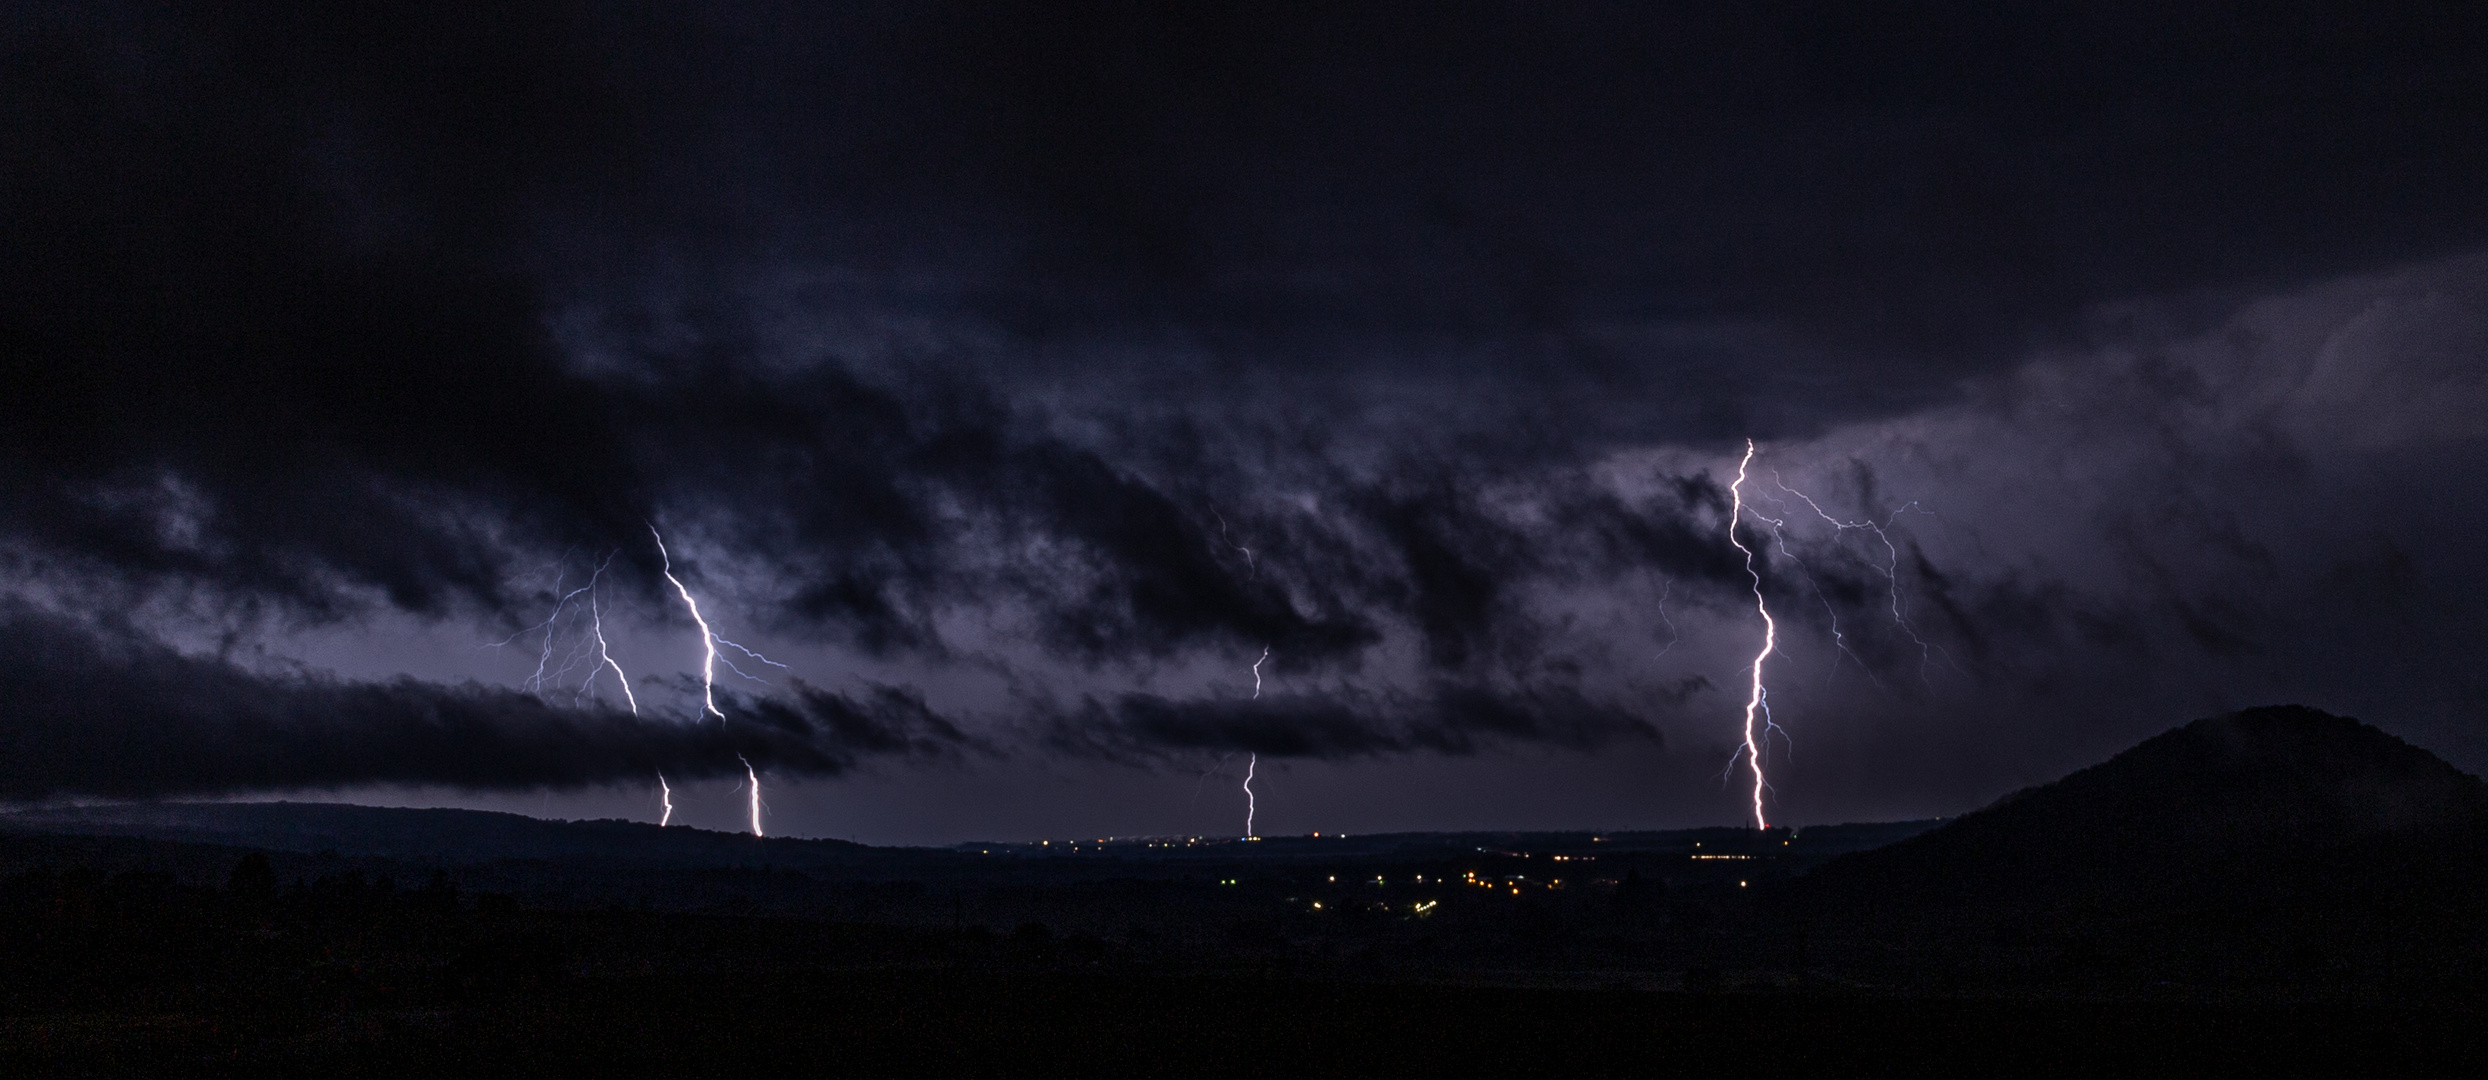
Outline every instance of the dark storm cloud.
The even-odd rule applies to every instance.
[[[741,774],[745,761],[775,774],[832,775],[867,757],[937,757],[957,754],[969,740],[910,693],[881,687],[859,700],[797,685],[791,699],[738,710],[727,723],[688,724],[599,709],[561,708],[507,689],[399,680],[379,683],[253,673],[210,658],[189,657],[130,634],[96,632],[66,620],[11,605],[0,619],[0,799],[39,799],[68,795],[148,797],[388,783],[443,785],[468,789],[573,787],[665,775],[679,779]]]
[[[1642,5],[1478,6],[1419,14],[1244,4],[189,7],[15,4],[0,47],[0,558],[17,579],[108,608],[172,593],[230,612],[350,622],[379,604],[434,618],[535,619],[545,598],[511,583],[561,551],[618,552],[614,579],[661,603],[647,523],[724,557],[703,585],[751,573],[771,628],[882,656],[949,657],[942,616],[964,608],[1020,610],[1031,646],[1085,671],[1269,647],[1273,671],[1346,677],[1382,667],[1393,634],[1413,635],[1417,690],[1373,691],[1361,705],[1204,705],[1133,698],[1075,713],[1120,754],[1193,746],[1346,755],[1527,740],[1579,746],[1636,727],[1575,683],[1588,666],[1545,597],[1651,571],[1697,606],[1743,585],[1718,481],[1684,465],[1632,496],[1584,473],[1619,444],[1726,448],[1943,407],[2041,348],[2174,330],[2102,324],[2102,304],[2195,328],[2251,295],[2488,243],[2488,38],[2480,11],[2422,6],[2264,9],[2250,19],[2157,6],[1769,5],[1659,14]],[[1898,584],[1925,629],[1979,668],[2041,683],[2097,669],[2049,657],[2147,654],[2172,625],[2200,650],[2251,658],[2279,629],[2227,547],[2172,554],[2155,518],[2123,563],[2158,593],[2104,601],[2040,568],[1948,565],[1919,548],[1759,554],[1763,590],[1799,625],[1867,625]],[[151,666],[206,682],[316,747],[343,730],[278,723],[304,694],[384,726],[429,710],[549,746],[589,719],[478,689],[253,681],[120,644]],[[849,699],[798,688],[743,710],[872,753],[917,753],[958,735],[905,690]],[[1846,643],[1873,672],[1907,676],[1926,656],[1889,630]],[[508,782],[573,782],[556,754],[513,753]],[[1862,464],[1842,494],[1877,516],[1896,510]],[[2201,504],[2168,469],[2131,503]],[[60,679],[103,664],[64,639]],[[220,764],[204,788],[263,780]],[[1707,675],[1651,699],[1682,704]]]
[[[2228,20],[2109,6],[2008,14],[1980,4],[1880,8],[1827,17],[1809,5],[1665,16],[1638,7],[1476,8],[1418,19],[1376,11],[1110,5],[806,9],[631,6],[606,11],[425,4],[384,10],[29,6],[10,31],[8,309],[17,517],[51,541],[179,570],[201,559],[132,542],[126,524],[57,490],[151,483],[165,467],[206,488],[256,535],[224,562],[254,587],[301,590],[309,566],[341,571],[416,609],[495,589],[501,568],[424,514],[442,502],[556,535],[618,536],[666,493],[674,462],[717,468],[723,451],[674,443],[653,463],[628,451],[641,416],[566,372],[541,329],[548,293],[674,259],[719,269],[784,257],[942,280],[911,301],[1025,341],[1012,367],[1091,366],[1114,345],[1187,341],[1267,378],[1372,366],[1498,399],[1440,416],[1602,426],[1619,396],[1678,438],[1803,429],[1836,416],[1921,402],[2101,300],[2259,285],[2480,241],[2488,140],[2474,24],[2367,9]],[[824,584],[830,607],[878,603],[851,580]],[[916,526],[900,514],[864,517],[862,530]],[[731,347],[731,326],[704,328],[709,348]]]

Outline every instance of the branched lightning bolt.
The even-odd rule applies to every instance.
[[[1257,766],[1257,754],[1250,754],[1248,758],[1248,769],[1242,785],[1243,791],[1248,801],[1247,823],[1244,838],[1249,840],[1255,838],[1254,821],[1257,811],[1257,801],[1251,786]]]
[[[670,787],[660,771],[657,775],[660,786],[660,792],[662,808],[660,827],[664,827],[670,824],[670,817],[674,809],[670,799]]]
[[[717,661],[717,638],[701,614],[697,603],[683,583],[670,572],[670,557],[657,530],[651,523],[650,528],[661,556],[661,571],[666,580],[675,587],[690,616],[699,627],[704,647],[704,655],[702,675],[705,713],[723,720],[725,715],[715,705],[713,692],[714,672]],[[755,810],[755,833],[757,833],[757,816]]]
[[[668,582],[673,585],[691,617],[700,629],[704,647],[703,670],[704,712],[724,719],[724,714],[715,706],[713,688],[715,667],[721,662],[732,672],[745,679],[766,684],[767,680],[751,675],[720,654],[717,647],[723,645],[741,652],[748,657],[781,669],[790,670],[788,665],[775,661],[752,649],[717,635],[703,617],[696,601],[682,582],[670,573],[670,557],[656,528],[651,523],[650,528],[661,556],[661,571]]]
[[[750,827],[751,833],[756,839],[763,836],[761,821],[762,804],[760,787],[756,772],[746,758],[738,754],[738,760],[745,764],[750,791],[749,799]]]
[[[721,659],[716,648],[721,643],[738,650],[750,657],[781,668],[786,667],[744,646],[718,637],[702,615],[695,599],[684,584],[670,572],[670,556],[657,529],[650,523],[650,530],[660,554],[662,574],[674,587],[701,633],[704,649],[702,676],[705,713],[725,720],[714,699],[714,669]],[[755,838],[764,836],[761,819],[763,806],[760,786],[755,769],[746,758],[739,754],[737,759],[745,765],[749,790],[749,816],[751,833]],[[758,680],[726,661],[728,668],[748,679]]]
[[[714,637],[715,642],[743,652],[748,657],[781,669],[792,670],[786,665],[775,661],[743,645],[721,637]],[[757,682],[767,685],[768,680],[747,673],[734,664],[732,660],[720,654],[717,658],[718,662],[722,663],[735,674],[749,681]]]
[[[521,684],[532,692],[540,693],[546,683],[558,624],[574,599],[592,588],[593,581],[589,584],[560,595],[553,610],[546,620],[521,629],[499,641],[487,643],[486,647],[499,648],[509,645],[519,638],[538,631],[543,631],[537,670]],[[561,572],[557,571],[555,590],[560,588]]]
[[[591,602],[591,627],[602,666],[611,670],[624,694],[632,714],[636,716],[638,712],[635,697],[626,674],[611,656],[607,641],[602,631],[600,605],[593,589],[597,578],[601,576],[605,566],[600,565],[595,577],[591,578],[589,597]],[[582,693],[595,678],[595,673],[592,669],[588,680],[582,683]],[[611,555],[605,563],[610,564]]]
[[[1742,499],[1742,484],[1747,480],[1747,470],[1755,453],[1754,443],[1749,439],[1732,488],[1732,513],[1728,526],[1728,538],[1744,557],[1758,611],[1766,628],[1763,645],[1751,663],[1751,686],[1744,712],[1742,755],[1746,758],[1753,777],[1752,804],[1757,829],[1768,829],[1764,808],[1764,795],[1768,785],[1764,771],[1761,746],[1757,739],[1757,717],[1766,728],[1770,725],[1763,665],[1776,648],[1776,624],[1767,607],[1762,590],[1762,580],[1754,564],[1754,552],[1736,537],[1736,529],[1745,511]]]
[[[1793,553],[1786,542],[1786,521],[1749,510],[1749,515],[1770,525],[1775,546],[1796,567],[1825,609],[1837,652],[1826,678],[1826,686],[1837,675],[1840,656],[1846,656],[1856,662],[1869,681],[1879,689],[1883,686],[1870,665],[1846,645],[1845,634],[1840,625],[1838,609],[1834,606],[1805,562]],[[1763,493],[1761,497],[1784,509],[1784,503]]]
[[[603,633],[598,585],[615,555],[611,554],[596,568],[587,584],[561,594],[548,618],[488,646],[501,648],[528,634],[542,631],[538,667],[521,685],[540,696],[548,686],[563,685],[583,662],[590,668],[574,693],[574,701],[589,694],[598,675],[610,669],[633,715],[637,714],[636,698],[626,673],[612,656],[609,643]],[[587,631],[567,653],[561,666],[551,664],[562,620],[575,610],[574,603],[582,594],[588,598]],[[561,588],[558,571],[554,588]]]
[[[1919,506],[1915,500],[1894,511],[1884,523],[1878,524],[1870,518],[1852,522],[1833,517],[1808,495],[1787,486],[1774,472],[1774,485],[1804,501],[1818,516],[1841,532],[1859,529],[1870,531],[1887,550],[1887,559],[1885,569],[1891,614],[1895,624],[1921,649],[1920,679],[1925,682],[1934,647],[1917,632],[1904,613],[1903,602],[1897,580],[1897,549],[1885,529],[1902,514]]]
[[[1270,648],[1266,646],[1264,651],[1251,667],[1254,678],[1254,687],[1253,698],[1257,700],[1261,695],[1263,683],[1260,668],[1270,656]]]

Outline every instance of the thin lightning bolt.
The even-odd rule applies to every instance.
[[[703,617],[695,600],[684,585],[670,571],[670,559],[659,533],[651,523],[650,528],[661,556],[661,571],[668,582],[672,584],[685,604],[688,612],[700,630],[704,648],[703,672],[704,712],[725,720],[724,714],[715,706],[713,693],[714,671],[718,659],[716,645],[718,640]],[[754,832],[758,835],[757,812],[755,808],[754,815]]]
[[[1670,640],[1659,652],[1653,655],[1654,660],[1665,656],[1682,637],[1665,610],[1665,604],[1672,590],[1672,578],[1663,579],[1663,590],[1656,607],[1657,613],[1670,631]]]
[[[542,631],[538,667],[521,685],[540,696],[549,685],[564,684],[583,662],[590,668],[574,694],[574,701],[589,694],[598,675],[610,669],[633,715],[638,715],[636,700],[627,675],[611,655],[609,643],[602,631],[599,585],[614,556],[610,554],[592,573],[589,583],[560,594],[552,613],[544,620],[499,641],[488,643],[488,647],[503,647],[528,634]],[[566,653],[560,666],[551,664],[563,618],[572,617],[576,600],[583,594],[589,599],[588,632]],[[560,576],[557,570],[555,589],[560,589]]]
[[[1251,786],[1257,764],[1257,754],[1250,754],[1248,758],[1248,768],[1242,786],[1248,801],[1247,823],[1244,837],[1249,840],[1255,837],[1254,822],[1257,811],[1257,801]],[[1264,651],[1252,666],[1255,683],[1253,698],[1257,700],[1261,696],[1262,686],[1261,666],[1270,656],[1270,648],[1266,645]]]
[[[1257,754],[1248,755],[1248,768],[1242,787],[1248,801],[1248,809],[1244,839],[1255,839],[1254,821],[1257,810],[1257,801],[1251,786],[1257,764]]]
[[[1838,611],[1821,588],[1804,561],[1795,556],[1786,541],[1786,521],[1749,510],[1750,516],[1770,524],[1774,543],[1784,557],[1796,566],[1825,609],[1837,652],[1826,676],[1827,688],[1838,673],[1841,654],[1855,660],[1871,683],[1880,689],[1882,685],[1866,662],[1847,646],[1844,633],[1840,626]],[[1764,498],[1783,508],[1785,503],[1764,494]]]
[[[591,625],[599,656],[604,667],[612,671],[625,696],[631,712],[635,717],[638,713],[635,696],[631,689],[628,677],[610,655],[608,644],[601,627],[601,609],[593,589],[595,578],[590,582]],[[601,577],[604,567],[600,566],[597,575]],[[595,671],[591,671],[589,682],[593,681]],[[670,803],[667,811],[670,817]],[[583,691],[587,684],[582,683]]]
[[[751,658],[781,669],[792,670],[786,665],[775,661],[743,645],[721,637],[714,637],[716,643],[728,646],[742,652]],[[737,675],[750,681],[767,684],[768,680],[757,677],[743,671],[729,659],[721,655],[717,658]]]
[[[1920,672],[1922,681],[1927,681],[1927,668],[1931,662],[1933,647],[1919,635],[1904,614],[1902,600],[1897,581],[1897,549],[1885,530],[1900,514],[1917,508],[1919,504],[1913,501],[1894,511],[1883,524],[1877,524],[1870,518],[1853,522],[1841,520],[1830,515],[1811,497],[1786,485],[1775,472],[1774,484],[1802,500],[1824,520],[1841,532],[1857,529],[1870,530],[1887,550],[1886,574],[1891,613],[1894,621],[1921,650],[1922,658]]]
[[[1732,488],[1732,514],[1728,527],[1728,539],[1744,556],[1758,610],[1766,628],[1764,643],[1751,664],[1751,688],[1744,712],[1742,753],[1747,759],[1753,778],[1752,801],[1754,818],[1758,829],[1768,829],[1764,808],[1764,796],[1767,786],[1756,728],[1758,713],[1765,727],[1770,725],[1763,665],[1776,648],[1776,625],[1764,599],[1761,579],[1754,565],[1754,552],[1737,538],[1736,528],[1745,513],[1741,488],[1747,477],[1747,469],[1755,453],[1754,442],[1749,439]]]
[[[524,628],[499,641],[487,643],[486,647],[502,648],[529,634],[541,630],[544,634],[541,644],[538,669],[521,684],[531,691],[540,693],[547,679],[557,626],[573,599],[592,588],[592,583],[563,594],[557,599],[556,606],[546,620]],[[560,589],[560,577],[558,571],[554,588]]]
[[[1230,539],[1228,526],[1223,516],[1213,509],[1213,517],[1219,521],[1221,532],[1221,541],[1236,549],[1245,557],[1248,565],[1248,580],[1257,576],[1257,564],[1251,549]]]
[[[760,786],[755,771],[747,759],[738,754],[738,760],[745,764],[750,788],[749,806],[750,810],[750,833],[756,838],[763,837],[761,818],[762,807]]]
[[[659,827],[664,827],[670,824],[670,817],[674,809],[670,799],[670,788],[661,772],[657,775],[660,785],[660,793],[662,805],[662,814]]]
[[[1222,770],[1225,761],[1231,759],[1231,752],[1219,756],[1213,763],[1210,769],[1204,771],[1196,780],[1196,785],[1188,807],[1197,808],[1199,797],[1204,788],[1208,777]]]

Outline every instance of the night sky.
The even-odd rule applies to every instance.
[[[1789,825],[1957,814],[2207,713],[2291,701],[2357,716],[2479,772],[2488,747],[2488,8],[2477,5],[1742,4],[1664,15],[1645,5],[935,4],[221,5],[9,2],[0,46],[0,801],[276,796],[655,819],[662,772],[684,824],[740,826],[746,761],[763,780],[771,833],[899,842],[1242,831],[1248,759],[1263,832],[1750,824],[1741,722],[1769,608],[1767,817]],[[688,594],[721,640],[711,714]]]

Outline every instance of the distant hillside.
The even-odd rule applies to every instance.
[[[399,809],[336,804],[273,802],[265,803],[163,803],[30,810],[0,817],[0,827],[56,834],[132,836],[288,851],[459,863],[504,859],[597,860],[626,865],[816,867],[851,864],[868,857],[874,849],[837,840],[759,839],[733,833],[614,820],[548,821],[507,813],[452,809]]]
[[[113,836],[427,862],[470,863],[509,859],[687,867],[768,867],[811,870],[900,869],[915,873],[971,864],[991,871],[1032,858],[1062,867],[1075,860],[1151,865],[1240,861],[1278,863],[1356,858],[1451,858],[1498,850],[1608,854],[1751,848],[1800,865],[1893,842],[1935,826],[1935,821],[1827,825],[1765,836],[1733,827],[1657,831],[1401,833],[1261,838],[1247,844],[1216,837],[1177,847],[1153,838],[962,843],[945,849],[872,847],[842,841],[772,838],[617,820],[555,821],[507,813],[452,809],[409,809],[279,801],[255,803],[176,802],[41,809],[0,815],[0,830],[72,836]],[[1014,857],[998,861],[968,855]]]
[[[1787,915],[1834,934],[1920,942],[1933,953],[1977,947],[2062,973],[2150,972],[2169,978],[2252,972],[2299,981],[2331,974],[2357,983],[2423,969],[2454,978],[2487,929],[2477,898],[2488,893],[2488,784],[2369,725],[2302,706],[2257,708],[2187,724],[2056,782],[2022,791],[1915,838],[1832,860],[1794,883],[1778,899]]]

